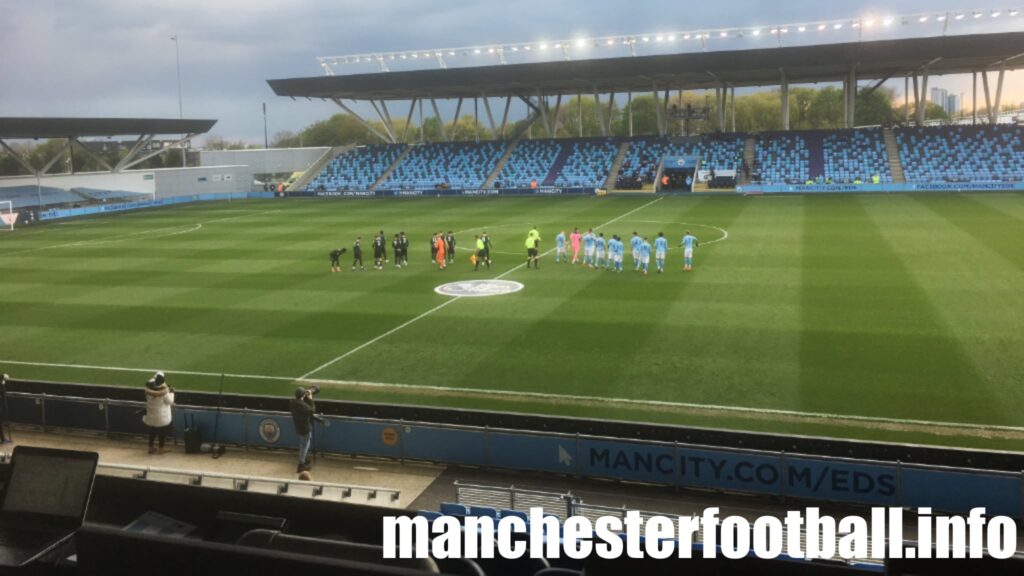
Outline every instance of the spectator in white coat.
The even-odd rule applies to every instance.
[[[146,412],[142,422],[149,427],[149,454],[163,454],[167,452],[164,446],[168,429],[172,422],[172,408],[174,401],[174,391],[166,383],[163,372],[157,372],[146,384]],[[158,438],[158,447],[153,445]]]

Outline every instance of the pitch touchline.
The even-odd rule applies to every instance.
[[[1024,433],[1024,427],[893,418],[762,408],[666,401],[563,394],[541,392],[517,391],[424,385],[300,378],[290,377],[177,370],[162,368],[165,373],[216,378],[223,376],[227,378],[274,381],[293,383],[297,382],[342,387],[459,393],[508,398],[519,397],[546,400],[565,400],[592,403],[609,403],[653,407],[662,407],[757,414],[761,415],[826,420],[844,420],[869,423],[942,427],[954,429],[985,430]],[[30,362],[0,359],[0,364],[27,366],[139,373],[152,373],[158,370],[154,368],[136,368],[75,364]]]
[[[305,380],[320,371],[327,368],[369,346],[442,309],[462,298],[457,296],[433,308],[374,338],[356,347],[308,372],[298,379]],[[661,197],[640,206],[596,227],[598,229],[605,227],[645,208],[663,199]],[[525,267],[526,261],[515,266],[493,279],[499,280]],[[556,249],[552,248],[542,253],[541,258],[548,255]]]

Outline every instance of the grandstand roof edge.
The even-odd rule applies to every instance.
[[[1024,32],[934,37],[806,46],[565,61],[279,79],[266,80],[277,96],[361,100],[409,100],[415,98],[454,98],[534,96],[538,93],[649,92],[653,89],[702,89],[725,85],[736,87],[778,85],[783,69],[790,83],[804,83],[841,81],[855,68],[860,79],[879,79],[905,75],[928,68],[931,74],[938,75],[985,70],[1002,63],[1009,69],[1024,67]]]
[[[180,134],[200,134],[208,132],[216,123],[216,119],[119,118],[37,117],[0,117],[0,139],[15,139],[101,137]]]

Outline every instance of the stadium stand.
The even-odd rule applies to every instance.
[[[755,135],[754,163],[750,168],[751,181],[760,184],[890,184],[895,182],[882,129],[870,128],[857,130],[772,132]],[[1024,182],[1024,143],[1021,126],[1003,126],[905,128],[895,131],[900,160],[908,183],[968,182]],[[498,188],[524,188],[536,186],[580,187],[603,187],[617,155],[622,138],[589,138],[585,139],[523,140],[515,147],[494,182]],[[421,144],[412,148],[379,188],[387,189],[481,188],[507,148],[505,141]],[[695,137],[639,137],[630,139],[616,181],[616,189],[640,189],[654,183],[662,156],[700,156],[702,169],[742,171],[746,134],[720,134]],[[310,190],[367,190],[402,154],[404,145],[378,145],[361,147],[339,156],[311,181]],[[44,189],[44,205],[80,201],[60,191]],[[18,192],[15,207],[38,205],[34,186]],[[732,188],[736,181],[731,176],[711,181],[711,188]],[[82,189],[81,194],[99,200],[112,197]]]
[[[878,177],[878,183],[888,184],[893,182],[881,129],[866,129],[864,130],[841,131],[827,134],[823,139],[824,169],[824,176],[836,183],[853,183],[859,180],[864,183],[872,183],[874,176]]]
[[[804,133],[790,132],[778,132],[759,135],[756,141],[755,161],[752,170],[753,181],[765,184],[802,184],[812,179],[811,162],[811,151]]]
[[[645,185],[653,183],[662,157],[674,155],[681,156],[697,155],[701,157],[702,167],[712,170],[729,170],[738,168],[742,158],[745,135],[727,134],[686,138],[644,137],[633,139],[621,166],[617,182],[617,188],[626,189],[638,189]]]
[[[461,142],[418,145],[412,148],[379,189],[400,189],[404,188],[427,189],[443,186],[453,188],[476,188],[482,186],[504,151],[506,143],[494,141],[481,143]]]
[[[618,151],[618,142],[612,138],[595,140],[576,140],[567,146],[563,145],[563,153],[557,158],[550,175],[545,181],[546,185],[569,187],[603,187],[606,181],[613,162]]]
[[[560,154],[563,154],[563,142],[558,140],[527,140],[519,143],[503,168],[497,179],[504,188],[529,187],[534,182],[541,184],[546,180]]]
[[[72,204],[86,201],[83,197],[63,189],[45,186],[39,187],[33,186],[20,186],[0,188],[0,200],[8,200],[12,201],[14,209],[31,208],[42,206],[50,206],[66,204]]]
[[[405,149],[405,145],[386,145],[370,145],[356,148],[338,156],[318,175],[309,184],[309,189],[318,190],[365,190],[370,188],[376,181],[397,159]]]
[[[1024,180],[1024,142],[1022,138],[1024,128],[1017,126],[1002,126],[968,126],[905,128],[896,131],[897,142],[906,180],[910,182],[973,182],[978,183],[1007,181],[1014,182]]]
[[[150,194],[120,190],[106,190],[86,188],[73,188],[71,192],[84,196],[89,199],[104,202],[110,200],[137,200],[149,198]]]

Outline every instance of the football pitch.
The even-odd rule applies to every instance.
[[[58,222],[0,233],[0,370],[18,378],[141,386],[153,370],[164,369],[175,388],[216,391],[224,375],[225,392],[290,396],[297,380],[320,384],[323,398],[441,406],[1024,451],[1024,196],[1017,194],[938,195],[467,198],[359,200],[284,199],[197,204]],[[575,227],[621,235],[627,242],[625,273],[554,263],[554,235]],[[666,274],[635,274],[627,240],[634,230],[653,238],[664,230],[671,246]],[[381,229],[390,237],[403,230],[411,239],[409,267],[373,271],[371,239]],[[524,284],[518,293],[480,298],[443,296],[434,288],[450,281],[499,278]],[[444,272],[430,262],[428,238],[434,230],[456,231],[456,261]],[[474,235],[485,229],[494,241],[493,268],[474,272],[468,261]],[[525,233],[535,225],[542,235],[540,270],[525,268]],[[693,272],[683,273],[680,239],[687,228],[700,239]],[[352,241],[361,234],[367,271],[351,272]],[[346,246],[342,273],[330,273],[328,252]]]

